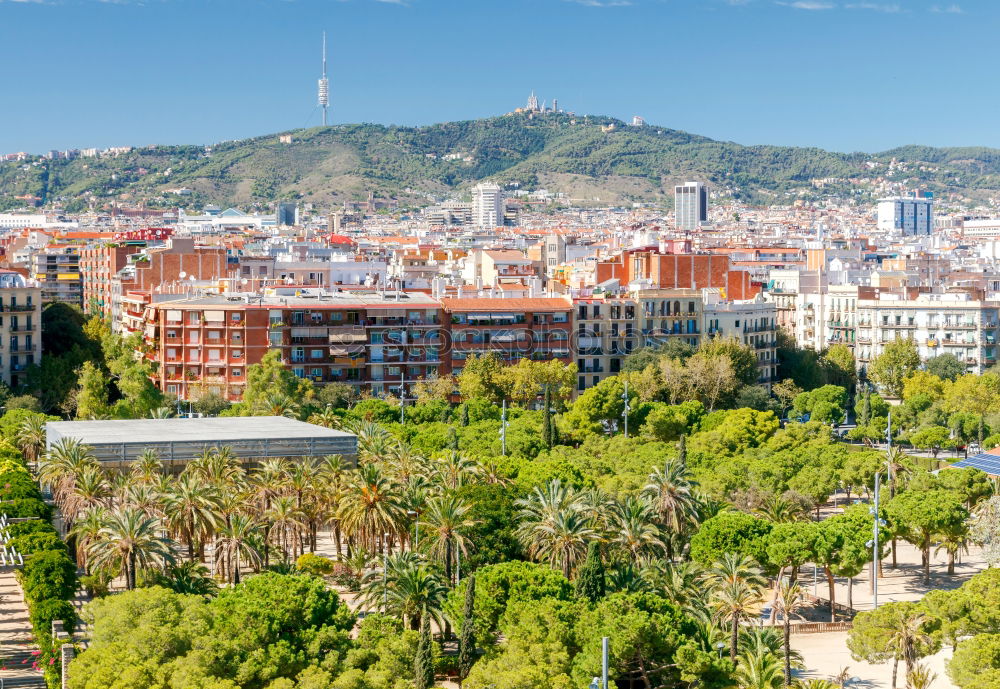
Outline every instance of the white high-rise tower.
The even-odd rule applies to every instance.
[[[318,82],[318,103],[322,110],[322,125],[327,127],[327,113],[329,102],[329,85],[327,77],[326,44],[326,35],[323,31],[322,64],[322,75]]]

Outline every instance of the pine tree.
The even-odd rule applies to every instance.
[[[433,651],[430,628],[430,616],[425,609],[422,618],[420,632],[414,663],[414,679],[415,689],[430,689],[434,684],[434,670]]]
[[[590,543],[587,556],[578,573],[576,584],[576,596],[595,602],[604,597],[606,590],[605,570],[601,557],[599,544],[595,541]]]
[[[459,639],[458,658],[459,684],[468,676],[474,662],[476,645],[475,632],[474,606],[475,594],[475,574],[466,579],[466,588],[461,635]]]
[[[681,466],[686,466],[686,436],[683,434],[681,434],[678,443],[678,461]]]
[[[549,385],[547,383],[544,388],[544,403],[543,426],[542,433],[543,439],[549,450],[553,445],[552,419],[551,414],[551,394]]]

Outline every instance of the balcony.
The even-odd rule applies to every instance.
[[[367,341],[367,337],[365,328],[360,326],[346,326],[344,327],[330,327],[328,330],[330,344],[347,344]]]

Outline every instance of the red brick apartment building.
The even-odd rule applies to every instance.
[[[370,291],[317,292],[297,296],[232,297],[210,296],[154,302],[142,306],[143,333],[149,349],[148,358],[156,364],[155,383],[165,392],[183,399],[195,399],[206,392],[215,392],[235,401],[241,399],[248,366],[259,362],[269,349],[278,349],[286,366],[298,376],[320,383],[345,382],[374,395],[399,394],[419,380],[460,371],[468,354],[497,351],[510,363],[522,357],[570,362],[571,302],[560,298],[518,299],[435,299],[421,292],[385,293]]]
[[[596,269],[596,283],[600,284],[611,279],[617,279],[624,286],[638,279],[649,279],[654,288],[681,289],[723,288],[727,299],[738,300],[750,299],[760,292],[761,286],[752,281],[750,273],[743,270],[734,270],[730,257],[725,255],[678,253],[661,253],[653,248],[627,250],[611,260],[598,263]]]

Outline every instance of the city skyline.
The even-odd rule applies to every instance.
[[[994,97],[979,86],[989,78],[989,39],[1000,20],[1000,8],[975,0],[958,4],[913,0],[897,3],[745,0],[588,0],[488,1],[471,5],[450,0],[300,2],[261,1],[248,6],[226,0],[199,4],[184,0],[153,3],[65,0],[59,4],[0,2],[0,59],[23,68],[6,72],[0,86],[23,104],[0,113],[0,151],[162,144],[207,144],[320,124],[316,99],[317,46],[325,29],[329,40],[330,121],[415,125],[499,115],[523,104],[532,88],[542,99],[581,114],[610,115],[627,121],[639,114],[648,123],[746,144],[806,145],[841,151],[879,151],[905,144],[1000,146],[989,114]],[[501,22],[523,16],[492,46],[478,33],[484,19]],[[686,64],[697,66],[703,78],[675,87],[669,68]],[[951,94],[975,93],[977,107],[956,107],[954,99],[932,95],[945,87]],[[918,49],[920,45],[948,45],[947,51]],[[902,51],[896,43],[902,34],[910,47]],[[204,30],[192,31],[192,16]],[[38,36],[49,36],[40,51]]]

